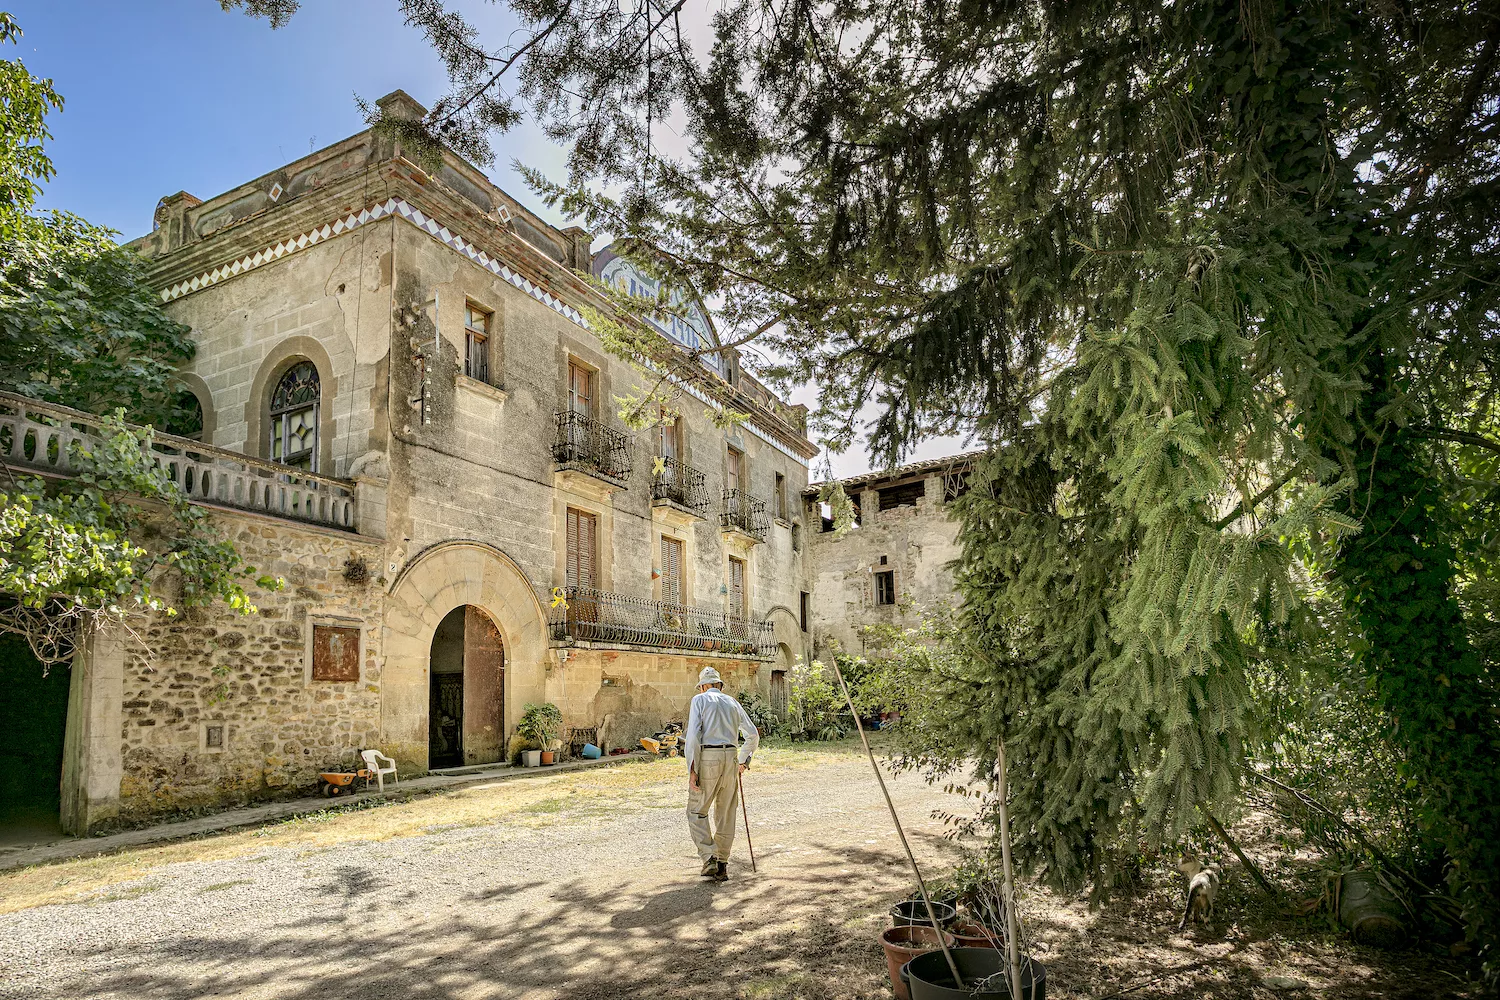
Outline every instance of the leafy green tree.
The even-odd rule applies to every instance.
[[[49,81],[32,77],[20,61],[0,60],[0,365],[0,390],[106,415],[97,442],[73,445],[77,477],[51,484],[0,465],[0,629],[27,637],[38,656],[49,663],[69,658],[77,631],[149,611],[168,613],[221,599],[244,614],[255,610],[243,586],[257,575],[218,534],[205,511],[190,504],[151,456],[152,431],[127,427],[125,419],[161,425],[173,420],[182,388],[174,372],[194,354],[188,328],[167,316],[146,280],[143,261],[113,241],[114,234],[66,213],[33,214],[38,187],[55,172],[42,144],[49,136],[45,116],[63,105]],[[21,31],[9,14],[0,13],[0,44],[15,42]],[[260,586],[277,587],[279,582],[260,577]]]
[[[993,646],[972,670],[986,706],[953,722],[981,753],[1003,732],[1012,745],[1021,857],[1063,885],[1107,877],[1112,847],[1141,833],[1171,840],[1208,813],[1232,810],[1258,729],[1250,673],[1264,664],[1289,668],[1314,631],[1336,614],[1416,802],[1416,824],[1448,859],[1452,886],[1488,962],[1500,960],[1500,810],[1500,721],[1490,648],[1493,570],[1500,255],[1491,206],[1500,183],[1500,38],[1493,10],[1466,3],[1300,5],[1277,0],[984,5],[883,0],[858,5],[732,0],[715,5],[709,41],[683,31],[682,3],[513,0],[525,30],[496,51],[439,0],[401,4],[448,64],[455,89],[417,129],[478,159],[525,102],[571,150],[568,183],[531,178],[543,194],[712,301],[732,338],[756,335],[777,360],[767,374],[821,383],[821,428],[835,447],[851,442],[864,405],[880,404],[870,442],[892,461],[930,433],[977,433],[995,450],[964,502],[960,584],[975,639]],[[652,124],[671,119],[686,145],[664,156]]]

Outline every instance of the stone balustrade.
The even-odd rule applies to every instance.
[[[151,449],[155,461],[190,501],[260,513],[350,531],[358,530],[353,482],[320,475],[167,434],[154,431]],[[75,446],[84,447],[100,440],[100,418],[93,414],[0,392],[0,460],[13,469],[66,478],[78,472]]]

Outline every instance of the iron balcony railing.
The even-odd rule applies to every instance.
[[[653,474],[652,493],[653,501],[667,501],[691,511],[701,517],[706,516],[710,502],[710,495],[706,485],[706,477],[704,473],[673,458],[661,458],[661,469]]]
[[[631,471],[630,437],[585,413],[573,411],[561,411],[556,414],[557,437],[553,447],[554,459],[560,470],[577,470],[623,487],[627,484]]]
[[[722,496],[722,509],[720,515],[721,528],[726,531],[733,530],[740,531],[764,543],[769,529],[769,522],[765,502],[739,489],[724,489]]]
[[[580,587],[567,587],[562,590],[563,601],[554,601],[548,617],[553,641],[571,640],[609,645],[614,644],[699,652],[714,652],[759,659],[774,658],[776,647],[771,622],[715,611]]]
[[[151,446],[154,461],[189,500],[251,511],[353,531],[357,524],[353,482],[323,476],[156,431]],[[6,393],[0,393],[0,462],[12,467],[52,476],[70,476],[79,472],[74,446],[89,447],[102,439],[99,416]]]

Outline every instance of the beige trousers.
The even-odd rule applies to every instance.
[[[722,862],[728,862],[734,837],[739,796],[737,751],[733,748],[700,750],[697,759],[698,789],[689,791],[687,814],[690,833],[702,861],[714,858]],[[709,827],[712,816],[712,833]]]

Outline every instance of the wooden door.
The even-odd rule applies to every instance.
[[[740,489],[743,470],[743,454],[732,448],[727,451],[726,476],[726,487],[731,490]]]
[[[746,599],[745,562],[735,557],[729,557],[729,617],[728,624],[731,637],[742,640],[748,638]]]
[[[568,409],[572,412],[592,415],[592,403],[594,392],[594,372],[570,360],[568,378]]]
[[[661,598],[663,602],[680,605],[685,604],[684,546],[682,541],[664,536],[661,540]]]
[[[729,583],[730,613],[742,618],[746,617],[746,593],[745,564],[744,560],[734,557],[730,557],[730,578]]]
[[[598,622],[598,603],[592,592],[597,586],[597,519],[594,514],[570,508],[567,513],[567,526],[566,585],[571,588],[567,613],[568,621],[574,623],[575,635],[582,639],[594,638],[590,625]]]
[[[780,717],[785,717],[788,710],[789,694],[787,678],[788,674],[786,670],[773,670],[771,677],[770,690],[770,703],[772,711]]]
[[[658,428],[659,445],[658,452],[661,457],[666,459],[681,460],[681,438],[680,419],[669,419],[664,416]]]
[[[504,711],[504,649],[500,634],[485,612],[469,605],[465,613],[463,664],[463,726],[462,749],[465,764],[491,763],[503,760],[505,756]]]

